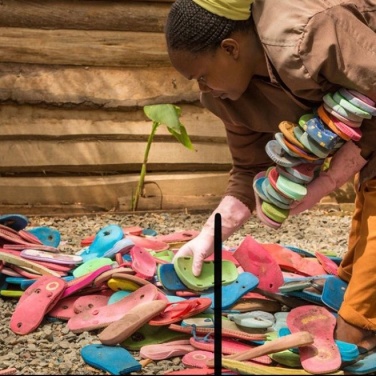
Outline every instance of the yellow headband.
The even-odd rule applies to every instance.
[[[250,7],[254,0],[197,0],[193,0],[196,4],[205,9],[211,13],[233,20],[247,20],[250,16]]]

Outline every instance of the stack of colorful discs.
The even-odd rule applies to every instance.
[[[299,201],[303,199],[307,193],[307,186],[319,173],[326,159],[332,157],[340,147],[350,140],[359,141],[362,135],[360,128],[362,121],[376,115],[375,103],[369,98],[353,90],[342,88],[333,94],[329,93],[323,97],[323,103],[314,112],[302,115],[297,124],[287,121],[282,121],[279,125],[280,132],[275,133],[275,138],[266,144],[266,153],[277,165],[256,176],[253,185],[256,197],[257,207],[257,213],[262,222],[274,228],[278,228],[289,215],[289,209]]]

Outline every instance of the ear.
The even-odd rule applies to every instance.
[[[229,38],[222,40],[221,44],[221,48],[228,54],[236,59],[238,58],[239,52],[239,46],[238,42],[235,39]]]

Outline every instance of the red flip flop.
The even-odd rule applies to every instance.
[[[258,288],[268,291],[274,292],[278,292],[279,287],[283,285],[284,281],[281,269],[276,261],[265,248],[252,237],[248,234],[235,251],[233,255],[243,269],[245,271],[253,274],[258,277],[259,281]]]
[[[194,298],[192,299],[187,299],[187,300],[170,303],[166,309],[153,319],[149,321],[149,325],[156,326],[167,325],[175,323],[184,319],[195,315],[204,311],[210,307],[213,301],[209,298]]]
[[[276,261],[282,270],[292,272],[306,276],[312,276],[323,275],[327,274],[325,270],[318,260],[313,257],[305,257],[279,244],[275,243],[264,243],[263,246],[272,256]]]

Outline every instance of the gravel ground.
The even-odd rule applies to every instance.
[[[104,372],[88,365],[83,361],[80,355],[80,349],[87,344],[100,343],[97,332],[84,332],[76,335],[68,329],[65,321],[50,321],[45,319],[35,332],[23,336],[17,335],[10,330],[9,322],[14,310],[17,300],[13,298],[0,298],[0,371],[13,366],[16,370],[16,374],[29,375],[68,375],[83,375],[104,374]],[[310,251],[321,250],[334,250],[340,257],[346,251],[347,239],[350,222],[350,213],[331,208],[332,209],[319,209],[288,219],[278,231],[270,229],[261,224],[257,219],[250,219],[245,226],[224,243],[229,246],[234,247],[240,244],[246,234],[252,235],[259,242],[272,242],[299,247]],[[168,234],[173,232],[192,229],[199,230],[209,216],[209,212],[183,212],[153,212],[132,214],[92,214],[84,216],[45,217],[39,216],[28,216],[30,223],[26,229],[38,226],[49,226],[60,231],[61,235],[60,252],[73,254],[82,249],[80,243],[83,238],[93,235],[103,227],[113,223],[123,226],[139,226],[153,229],[159,234]],[[152,375],[163,374],[166,370],[183,368],[178,357],[165,361],[153,362],[145,366],[140,372],[131,374],[143,374]],[[139,360],[138,353],[132,353]]]

